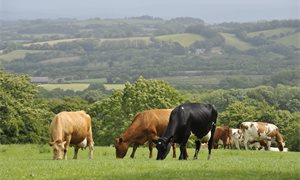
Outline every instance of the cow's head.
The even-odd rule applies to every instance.
[[[164,160],[168,154],[170,150],[172,142],[171,144],[171,138],[169,139],[164,138],[160,138],[156,140],[153,140],[153,141],[156,145],[157,151],[158,149],[157,158],[155,159],[160,160]]]
[[[120,137],[121,138],[116,138],[115,141],[114,145],[116,149],[116,158],[124,158],[128,150],[128,143],[124,142],[122,138]]]
[[[278,149],[281,151],[283,151],[285,146],[285,141],[281,140],[283,141],[278,141],[276,140],[278,145]]]
[[[49,145],[53,147],[53,159],[55,160],[59,160],[63,159],[63,155],[65,148],[66,141],[62,142],[61,140],[58,140],[54,142],[49,142]]]

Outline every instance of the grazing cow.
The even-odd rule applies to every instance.
[[[216,127],[216,130],[215,131],[213,141],[214,139],[214,148],[217,149],[218,149],[218,142],[220,139],[223,143],[224,147],[224,150],[227,146],[229,148],[231,145],[231,128],[230,128],[227,126],[224,126],[220,127]]]
[[[172,109],[156,109],[152,110],[148,110],[138,113],[134,118],[130,126],[126,130],[123,135],[115,139],[116,157],[119,158],[123,158],[126,154],[130,145],[133,144],[133,149],[132,153],[130,157],[133,158],[136,150],[138,146],[143,144],[148,141],[150,153],[149,158],[152,158],[152,152],[154,144],[152,140],[161,136],[165,130],[167,126],[169,121],[169,117]],[[173,157],[176,157],[175,150],[175,144],[173,144]]]
[[[239,148],[240,150],[240,147],[243,143],[244,138],[243,135],[242,131],[239,129],[233,129],[232,127],[231,132],[231,136],[232,142],[238,150]]]
[[[278,127],[273,124],[266,123],[262,122],[243,122],[241,125],[241,129],[244,135],[244,144],[246,151],[248,148],[248,142],[259,141],[263,140],[267,140],[267,148],[265,149],[269,150],[270,149],[271,141],[272,138],[276,138],[275,139],[278,145],[278,149],[282,152],[285,144],[282,134],[279,132]]]
[[[66,156],[68,146],[74,146],[74,155],[73,159],[77,159],[77,156],[79,148],[85,148],[89,145],[90,155],[90,159],[93,159],[93,155],[94,143],[92,135],[91,117],[83,111],[78,111],[74,112],[62,112],[56,115],[52,121],[50,125],[50,132],[51,140],[48,144],[53,147],[53,155],[54,153],[53,159],[59,160],[60,159],[67,159],[67,154]],[[63,151],[63,157],[61,156]]]
[[[169,123],[165,132],[163,136],[155,141],[158,152],[157,156],[157,160],[161,160],[165,159],[170,149],[172,143],[180,143],[180,153],[179,160],[187,159],[186,144],[191,133],[192,132],[199,139],[203,138],[211,130],[211,136],[209,140],[208,145],[209,152],[208,159],[210,159],[212,145],[213,141],[213,137],[216,125],[217,112],[213,106],[209,104],[197,103],[187,103],[177,106],[171,113]],[[198,153],[200,149],[200,140],[196,140],[196,148],[194,156],[194,160],[198,158]]]
[[[232,129],[231,138],[232,136],[232,142],[236,148],[236,149],[240,149],[240,147],[244,147],[244,137],[243,133],[241,129]],[[259,141],[255,141],[247,142],[250,144],[248,144],[251,150],[253,147],[257,150],[259,150],[263,148],[266,150],[267,150],[267,141],[265,140],[261,140]]]

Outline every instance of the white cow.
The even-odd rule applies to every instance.
[[[232,129],[232,135],[231,133],[232,139],[231,137],[232,141],[232,142],[236,148],[236,149],[240,149],[241,147],[245,147],[244,144],[244,135],[241,129]],[[265,143],[264,141],[252,141],[250,142],[249,140],[248,145],[250,149],[256,148],[254,149],[259,150],[260,150],[267,145]]]
[[[243,134],[241,130],[239,129],[232,129],[232,135],[231,133],[232,139],[231,137],[232,141],[232,142],[237,149],[240,149],[240,147],[243,143]]]

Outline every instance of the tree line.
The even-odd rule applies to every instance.
[[[184,102],[207,102],[215,105],[219,112],[218,125],[228,125],[236,129],[242,121],[262,121],[275,124],[279,127],[287,142],[287,147],[293,151],[300,151],[300,140],[299,135],[300,125],[299,121],[300,115],[300,88],[281,85],[276,87],[266,86],[260,86],[255,88],[206,91],[180,91],[171,86],[165,81],[146,79],[142,77],[138,78],[134,83],[126,82],[124,90],[115,90],[111,92],[105,92],[102,86],[96,85],[91,85],[90,89],[93,93],[90,94],[93,100],[89,101],[82,96],[74,94],[74,97],[66,96],[57,96],[64,91],[53,90],[58,94],[53,96],[45,91],[40,90],[34,85],[29,82],[29,77],[25,75],[15,75],[1,70],[0,73],[0,114],[0,140],[1,144],[21,143],[46,143],[49,139],[48,128],[51,121],[55,114],[64,111],[69,111],[84,110],[92,116],[93,130],[94,138],[96,145],[111,145],[114,138],[119,136],[127,127],[136,113],[147,109],[162,108],[172,108]],[[107,94],[104,96],[98,96],[97,91],[101,94]]]

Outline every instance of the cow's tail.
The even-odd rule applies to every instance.
[[[211,159],[211,151],[213,144],[213,140],[214,134],[216,127],[218,113],[214,106],[212,106],[211,116],[212,124],[211,132],[211,136],[208,143],[208,148],[209,152],[208,156],[208,160]]]

